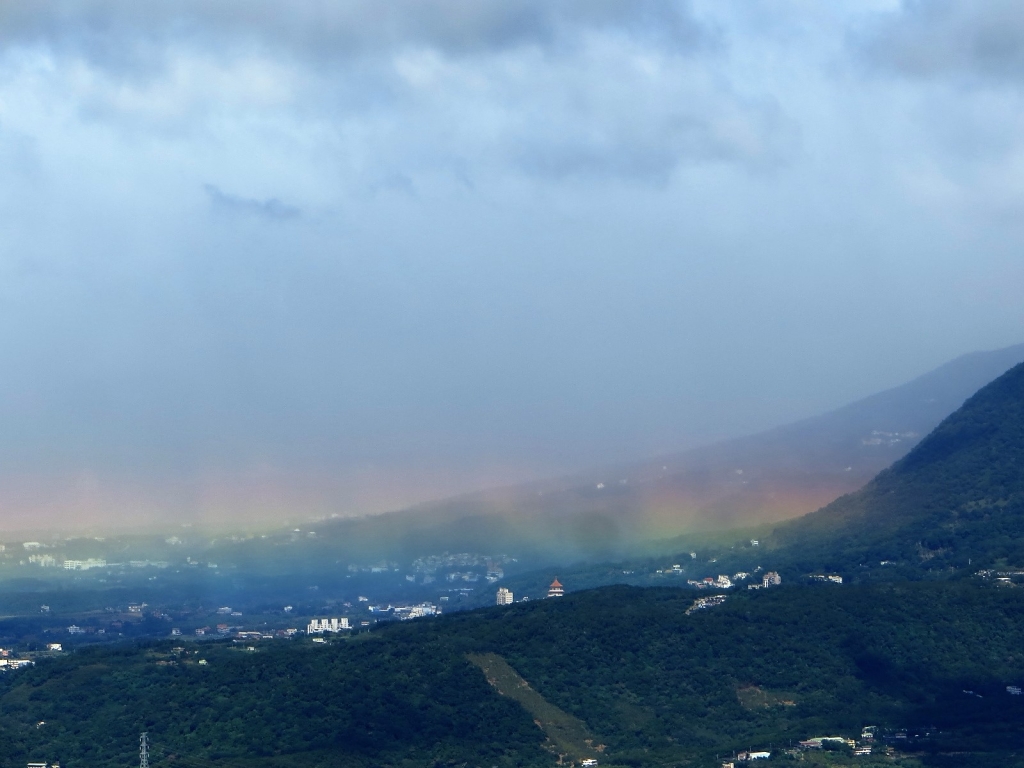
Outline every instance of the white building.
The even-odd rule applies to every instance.
[[[88,570],[94,568],[107,567],[107,562],[103,559],[91,558],[84,560],[65,560],[63,566],[65,570]]]
[[[513,591],[503,587],[497,590],[496,599],[496,605],[511,605],[514,601]]]
[[[347,617],[336,618],[312,619],[307,628],[307,635],[318,634],[322,634],[326,632],[336,633],[341,631],[350,630],[351,626]]]
[[[765,574],[762,580],[763,587],[766,588],[773,586],[777,586],[781,584],[781,577],[777,572],[771,571]]]
[[[393,614],[401,620],[406,620],[441,614],[440,611],[436,605],[426,602],[411,606],[398,606],[394,608]]]

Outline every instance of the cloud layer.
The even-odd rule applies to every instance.
[[[580,0],[142,3],[0,1],[0,358],[0,508],[11,526],[29,521],[367,512],[446,493],[637,457],[785,422],[899,382],[964,351],[1020,341],[1022,110],[1019,88],[1020,16],[1011,3],[802,4]]]

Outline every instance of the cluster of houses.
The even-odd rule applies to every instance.
[[[107,567],[107,563],[106,559],[92,558],[84,560],[65,560],[63,563],[64,570],[77,570],[81,571],[88,570],[95,568],[100,568]]]
[[[440,615],[442,611],[437,605],[428,602],[425,602],[413,605],[400,605],[396,606],[390,604],[386,606],[378,605],[367,606],[370,612],[378,615],[383,614],[388,617],[400,620],[408,620],[428,616]]]
[[[215,627],[205,626],[196,628],[194,632],[197,637],[212,635],[221,637],[232,636],[237,640],[278,639],[291,638],[300,632],[294,628],[265,631],[248,631],[226,623],[218,623]],[[427,602],[411,605],[367,605],[369,611],[385,619],[408,620],[425,616],[439,615],[442,611],[437,605]],[[347,632],[356,628],[355,623],[348,617],[311,618],[304,633],[311,636],[322,636],[326,634]],[[171,636],[179,638],[182,634],[182,629],[172,627]],[[230,612],[231,616],[242,615],[225,607],[217,613]],[[360,621],[359,627],[370,627],[371,621]]]
[[[994,579],[997,584],[1001,586],[1015,586],[1014,579],[1018,579],[1024,575],[1024,570],[1019,569],[1006,571],[996,571],[992,569],[978,570],[975,575],[985,579]]]
[[[854,749],[857,745],[855,739],[838,736],[828,736],[824,737],[816,737],[798,742],[801,749],[823,749],[826,745],[841,746],[847,746]]]
[[[482,578],[489,583],[495,583],[504,578],[504,564],[517,562],[507,555],[492,555],[472,553],[441,554],[418,558],[412,564],[413,573],[406,576],[407,580],[414,583],[419,579],[422,584],[428,584],[443,576],[440,572],[447,570],[443,575],[445,582],[477,582]]]
[[[287,629],[279,629],[272,632],[246,631],[239,631],[235,633],[235,642],[262,639],[269,639],[288,638],[292,637],[298,633],[297,628],[289,628]]]
[[[729,589],[744,581],[752,578],[751,574],[744,572],[738,572],[731,577],[723,574],[717,576],[717,578],[708,577],[698,580],[688,580],[687,584],[698,589]],[[781,577],[776,571],[769,571],[762,576],[761,581],[748,584],[748,589],[758,589],[781,585]]]
[[[769,751],[745,751],[737,754],[735,760],[726,761],[722,763],[722,768],[735,768],[735,762],[745,762],[763,759],[769,759],[772,753]]]
[[[814,737],[798,742],[798,750],[788,750],[788,755],[797,756],[800,750],[819,750],[832,748],[849,749],[854,756],[870,756],[875,749],[874,744],[877,732],[877,726],[864,726],[859,740],[841,736],[828,736]],[[736,763],[740,763],[771,758],[772,753],[768,751],[747,751],[737,753],[733,759],[722,762],[721,768],[736,768]],[[906,738],[906,732],[898,732],[895,738]],[[893,749],[889,747],[884,750],[889,755],[893,755]]]
[[[867,726],[862,730],[860,742],[850,738],[839,736],[816,737],[799,742],[799,748],[804,749],[823,749],[829,746],[850,748],[854,756],[868,756],[872,754],[874,748],[873,743],[877,728],[873,726]]]
[[[687,580],[688,584],[698,589],[707,589],[711,588],[726,589],[732,588],[735,584],[733,579],[740,580],[748,574],[737,573],[732,579],[727,575],[719,575],[715,578],[707,577],[701,580]]]
[[[0,658],[0,671],[5,671],[9,669],[18,669],[29,666],[34,666],[35,662],[28,659],[4,658]]]
[[[834,574],[813,574],[808,577],[811,581],[842,584],[843,580],[842,576]]]
[[[321,619],[313,618],[308,625],[306,631],[307,635],[321,635],[325,633],[336,633],[351,630],[350,622],[347,617],[341,617],[339,618],[327,618]]]
[[[27,659],[12,658],[10,649],[0,649],[0,671],[5,671],[9,669],[17,669],[28,666],[34,666],[34,661]]]
[[[727,597],[726,595],[714,595],[698,599],[685,611],[685,615],[689,615],[696,611],[710,608],[724,603]]]
[[[749,584],[747,589],[755,589],[768,588],[780,585],[782,580],[780,575],[776,572],[770,571],[764,574],[760,583]]]
[[[35,565],[46,568],[62,566],[65,571],[85,571],[98,568],[115,568],[128,566],[134,568],[154,567],[159,568],[167,568],[171,564],[166,561],[134,560],[126,562],[109,562],[103,558],[71,559],[59,560],[55,555],[35,553],[28,556],[27,561],[30,565]],[[27,544],[36,544],[32,541]]]

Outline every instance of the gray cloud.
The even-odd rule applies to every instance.
[[[141,4],[117,0],[85,1],[67,4],[0,2],[0,41],[10,52],[38,46],[64,61],[82,60],[98,74],[76,98],[82,116],[141,133],[193,131],[223,108],[256,109],[299,106],[306,115],[335,123],[352,115],[372,118],[386,111],[420,121],[424,105],[435,106],[423,129],[431,144],[412,161],[423,166],[438,164],[469,179],[464,167],[478,164],[476,154],[502,159],[522,172],[544,176],[620,176],[663,183],[681,163],[733,162],[759,169],[780,163],[791,149],[796,131],[771,99],[738,97],[727,84],[701,75],[699,57],[717,55],[724,41],[715,23],[697,19],[689,2],[650,0],[510,0],[482,3],[469,0],[403,0],[385,5],[367,0],[334,3],[300,2],[283,6],[277,2]],[[413,177],[406,158],[393,158],[384,178]],[[365,133],[366,145],[351,150],[372,153],[386,161],[389,149]],[[217,101],[218,92],[236,82],[244,83],[227,106]],[[451,113],[446,104],[472,104],[483,88],[491,94],[476,107]],[[542,120],[523,119],[540,111]]]
[[[525,45],[549,47],[565,43],[587,30],[613,30],[692,51],[713,43],[716,35],[694,19],[687,0],[590,0],[475,2],[471,0],[399,0],[385,5],[369,0],[345,0],[329,3],[301,0],[285,5],[269,0],[243,2],[209,3],[193,0],[176,3],[135,3],[128,0],[80,0],[71,3],[41,2],[28,4],[5,0],[0,6],[0,38],[11,44],[41,41],[80,52],[102,62],[116,62],[117,50],[183,39],[218,48],[251,41],[267,48],[285,47],[303,58],[315,56],[327,59],[362,54],[378,54],[408,46],[431,47],[446,53],[463,55]]]
[[[870,60],[879,65],[911,76],[927,78],[952,75],[1019,84],[1024,80],[1024,7],[1012,0],[995,0],[979,3],[962,0],[906,0],[899,11],[882,15],[858,41]]]
[[[753,171],[768,170],[788,161],[798,143],[798,128],[772,103],[750,103],[713,97],[707,94],[695,101],[681,94],[662,102],[653,94],[645,94],[625,105],[589,120],[578,120],[579,114],[565,114],[551,132],[522,138],[514,150],[514,160],[528,173],[556,178],[608,176],[666,183],[681,165],[695,165],[718,162],[736,164]],[[625,116],[647,111],[648,119],[639,122]],[[607,119],[607,115],[616,112],[619,119]],[[645,102],[646,109],[635,102]]]
[[[207,183],[202,186],[216,209],[232,213],[240,213],[271,221],[282,221],[300,218],[303,214],[300,208],[284,203],[275,197],[262,200],[242,197],[226,193],[215,185]]]
[[[1024,110],[1015,91],[964,78],[867,77],[850,36],[871,27],[877,37],[917,17],[864,11],[863,2],[816,4],[812,13],[775,3],[521,2],[164,3],[0,2],[0,329],[0,511],[31,517],[67,509],[243,514],[258,506],[350,512],[666,451],[803,416],[900,382],[963,351],[1020,342],[1023,232],[1008,213],[1021,209]]]

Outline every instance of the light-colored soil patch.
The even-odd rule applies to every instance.
[[[517,701],[531,716],[547,737],[547,746],[561,756],[577,762],[585,758],[596,758],[605,749],[590,732],[584,722],[547,701],[498,654],[467,654],[469,661],[482,670],[489,684],[501,694]]]
[[[745,709],[752,710],[763,709],[780,706],[796,706],[795,697],[786,692],[774,691],[756,686],[742,686],[737,689],[737,696],[740,703]]]

